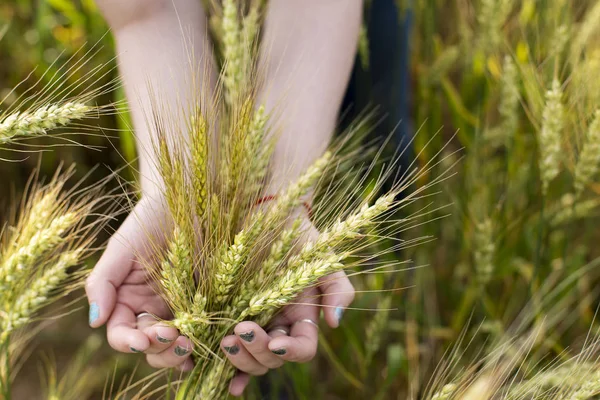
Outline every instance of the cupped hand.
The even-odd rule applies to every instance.
[[[285,307],[269,325],[266,330],[253,322],[247,321],[239,323],[234,330],[234,334],[226,337],[221,341],[221,349],[230,361],[239,371],[230,384],[230,393],[235,396],[240,396],[248,385],[251,375],[256,376],[265,374],[268,370],[280,367],[287,361],[303,363],[312,360],[316,354],[318,343],[318,325],[321,309],[323,310],[324,318],[328,325],[333,328],[338,327],[344,311],[354,299],[354,288],[344,272],[337,272],[322,279],[318,287],[308,289],[291,304]],[[302,241],[313,240],[318,236],[318,232],[307,217],[303,223],[305,233]]]
[[[192,351],[192,342],[187,338],[178,334],[177,329],[159,324],[155,317],[166,320],[173,318],[165,302],[151,285],[147,270],[144,266],[144,259],[150,259],[153,250],[161,241],[160,234],[168,223],[168,214],[161,202],[147,195],[137,205],[110,240],[104,253],[88,278],[86,284],[86,291],[89,303],[89,325],[96,328],[106,323],[108,343],[116,350],[127,353],[145,352],[149,365],[157,368],[176,367],[187,371],[194,367],[189,357]]]
[[[86,282],[86,292],[90,306],[89,323],[94,329],[107,323],[107,340],[115,350],[127,353],[145,352],[149,365],[158,368],[178,367],[186,372],[194,367],[190,356],[194,347],[189,339],[179,334],[175,328],[161,325],[154,317],[166,320],[173,318],[166,303],[151,285],[144,260],[151,260],[152,253],[161,242],[160,234],[168,224],[168,213],[160,201],[147,196],[141,200],[110,240],[105,251]],[[338,272],[322,279],[318,287],[307,290],[293,304],[284,308],[265,330],[252,321],[240,322],[234,329],[234,334],[223,338],[221,348],[231,362],[240,371],[232,381],[229,392],[234,395],[241,395],[249,381],[250,375],[262,375],[270,369],[280,367],[285,362],[308,362],[316,355],[318,341],[318,324],[321,308],[328,325],[333,328],[338,327],[343,312],[354,299],[354,289],[344,272]],[[316,238],[318,232],[306,217],[304,241]]]

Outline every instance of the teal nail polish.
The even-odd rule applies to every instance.
[[[336,320],[337,318],[337,320],[339,324],[343,316],[345,309],[342,307],[336,307],[334,313]]]
[[[130,346],[130,350],[134,353],[142,353],[142,351]]]
[[[240,349],[238,349],[240,348],[236,345],[232,346],[224,346],[225,351],[229,354],[231,355],[235,355],[238,354]]]
[[[169,343],[173,341],[172,339],[163,338],[163,337],[157,334],[156,339],[161,343]]]
[[[248,332],[247,332],[239,334],[239,337],[245,341],[247,342],[251,342],[254,340],[255,336],[255,335],[254,331],[250,331]]]
[[[99,317],[99,311],[100,313],[99,306],[97,305],[98,304],[94,302],[90,304],[89,309],[89,323],[90,325],[96,321]]]
[[[186,348],[180,346],[176,346],[174,350],[175,354],[178,356],[184,356],[188,354],[189,350]]]
[[[283,355],[285,355],[287,353],[286,349],[282,348],[278,349],[272,350],[272,354],[273,353],[280,356]]]

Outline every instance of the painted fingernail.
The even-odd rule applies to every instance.
[[[229,354],[231,355],[235,355],[238,354],[240,349],[239,348],[237,345],[232,345],[234,346],[224,346],[225,351]]]
[[[251,342],[254,340],[255,336],[255,335],[254,331],[250,331],[248,332],[247,332],[239,334],[239,337],[245,341],[247,342]]]
[[[94,302],[90,304],[89,309],[89,323],[90,325],[96,321],[99,317],[99,306],[97,305],[98,304]]]
[[[173,341],[172,339],[168,339],[161,336],[157,334],[156,339],[161,343],[169,343]]]
[[[272,354],[273,353],[280,356],[283,355],[284,355],[288,352],[287,351],[285,348],[282,348],[278,349],[272,350]]]
[[[343,316],[345,309],[342,307],[336,307],[334,313],[338,323],[340,323],[341,320]]]
[[[130,346],[130,350],[134,353],[142,353],[142,351]]]
[[[178,356],[184,356],[188,354],[189,352],[190,351],[186,348],[180,346],[176,346],[174,350],[175,354]]]

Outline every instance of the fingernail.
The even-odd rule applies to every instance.
[[[273,353],[277,355],[284,355],[288,352],[287,351],[285,348],[282,348],[278,349],[272,350],[272,354]]]
[[[174,350],[175,354],[178,356],[184,356],[188,354],[189,350],[186,348],[180,346],[176,346]]]
[[[130,350],[134,353],[142,353],[142,351],[130,346]]]
[[[229,354],[231,355],[235,355],[238,354],[240,349],[239,348],[237,345],[232,345],[234,346],[224,346],[225,351]]]
[[[239,334],[239,337],[245,341],[248,342],[252,342],[255,336],[255,335],[254,331],[251,331],[247,332]]]
[[[99,307],[96,302],[92,302],[89,307],[89,323],[90,325],[94,323],[99,317]]]
[[[345,309],[342,307],[336,307],[334,313],[338,323],[339,324],[343,316]]]
[[[161,343],[169,343],[173,341],[172,339],[168,339],[161,336],[157,334],[156,337],[157,341],[159,341]]]

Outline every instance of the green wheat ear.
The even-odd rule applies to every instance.
[[[36,109],[20,112],[16,112],[5,117],[0,122],[0,145],[9,143],[18,137],[33,137],[46,135],[49,131],[58,127],[65,126],[75,120],[83,119],[91,114],[97,109],[82,103],[74,102],[68,102],[61,104],[57,104],[42,106]]]
[[[580,197],[585,187],[590,183],[597,173],[600,166],[600,109],[594,113],[594,118],[587,131],[585,144],[579,156],[575,169],[575,182],[574,182],[576,197]]]
[[[542,117],[542,125],[539,137],[539,150],[540,152],[539,165],[541,173],[544,195],[547,193],[550,182],[558,175],[560,171],[562,146],[561,145],[561,136],[564,124],[564,107],[562,102],[563,92],[559,81],[555,78],[552,83],[552,87],[546,93],[546,101]]]

